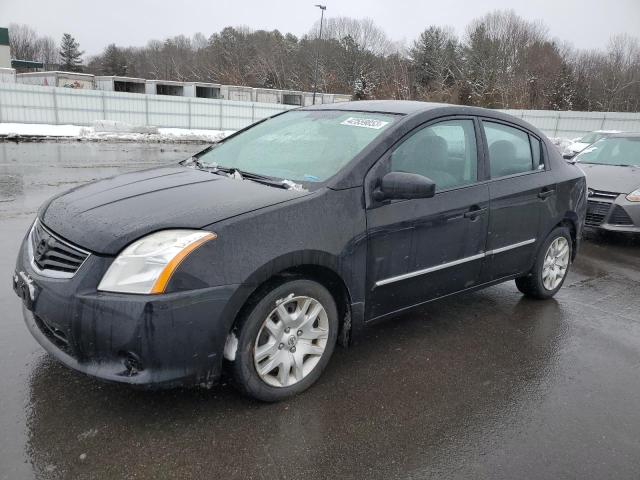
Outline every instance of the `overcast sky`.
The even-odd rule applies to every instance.
[[[59,39],[64,32],[72,33],[89,55],[98,53],[110,42],[121,46],[144,45],[150,39],[160,39],[180,34],[191,35],[199,31],[208,36],[226,26],[245,25],[253,29],[275,29],[300,35],[306,33],[319,16],[319,10],[313,6],[319,0],[175,0],[54,0],[0,0],[0,27],[13,22],[28,24],[42,34],[47,34]],[[610,35],[624,32],[640,37],[640,0],[368,0],[324,0],[328,16],[370,17],[385,30],[391,39],[410,42],[429,24],[450,25],[461,35],[470,20],[494,9],[512,8],[520,15],[530,20],[541,19],[546,23],[552,36],[581,48],[605,48]]]

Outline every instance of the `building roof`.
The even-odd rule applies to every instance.
[[[22,76],[36,76],[55,75],[59,75],[57,74],[64,75],[75,76],[94,77],[94,75],[85,73],[78,72],[60,71],[42,71],[40,72],[30,72],[18,74]]]
[[[169,80],[149,79],[145,79],[146,83],[153,83],[167,85],[172,85],[183,86],[191,82],[179,81]]]
[[[125,76],[109,75],[100,75],[95,77],[96,80],[105,80],[112,79],[115,81],[120,81],[136,83],[144,83],[146,80],[142,78],[130,77]]]
[[[12,68],[44,68],[44,62],[25,60],[15,59],[11,59],[11,64]]]

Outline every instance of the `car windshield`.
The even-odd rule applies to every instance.
[[[577,157],[577,160],[582,163],[622,166],[640,166],[640,137],[621,137],[617,138],[609,138],[603,139],[590,146]]]
[[[323,182],[335,174],[377,137],[383,133],[398,117],[397,115],[346,111],[324,110],[306,111],[302,110],[288,112],[265,121],[247,130],[216,145],[211,149],[197,156],[200,163],[204,168],[217,166],[237,169],[266,176],[305,182]]]
[[[595,132],[592,132],[582,137],[577,141],[580,143],[584,143],[591,144],[599,140],[605,136],[604,134]]]

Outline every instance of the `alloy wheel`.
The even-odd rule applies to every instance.
[[[545,289],[551,291],[555,290],[560,284],[564,278],[568,269],[569,264],[570,250],[569,243],[565,237],[558,237],[550,245],[545,255],[542,272],[542,282]]]
[[[311,297],[291,295],[278,303],[263,322],[254,345],[254,365],[259,376],[268,385],[276,387],[286,387],[298,383],[308,375],[318,363],[325,351],[329,335],[329,320],[325,309],[319,301]]]

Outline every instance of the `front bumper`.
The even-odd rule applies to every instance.
[[[222,354],[228,330],[225,316],[229,300],[240,286],[230,285],[159,295],[139,295],[98,292],[95,287],[111,260],[94,255],[90,256],[74,277],[69,279],[57,279],[39,275],[32,267],[24,241],[16,265],[14,288],[23,301],[23,312],[27,327],[38,342],[52,355],[68,367],[104,380],[144,386],[169,387],[180,385],[210,385],[219,378],[222,364]]]
[[[625,198],[625,194],[621,194],[616,197],[612,197],[608,198],[595,195],[589,198],[587,204],[587,215],[585,224],[587,227],[617,232],[630,233],[640,233],[640,202],[630,202]]]

